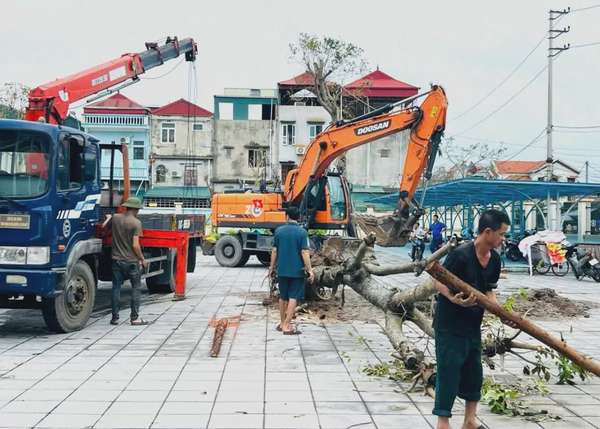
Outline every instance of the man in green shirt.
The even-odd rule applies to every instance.
[[[123,282],[129,278],[132,286],[130,325],[146,325],[147,323],[139,317],[141,278],[141,266],[147,267],[147,263],[144,258],[139,241],[142,231],[141,221],[136,217],[143,204],[139,198],[131,197],[121,205],[127,209],[125,213],[108,216],[103,225],[112,231],[112,278],[113,282],[111,299],[112,303],[112,315],[111,324],[117,325],[119,320],[120,300],[120,293]]]
[[[465,412],[462,429],[478,429],[476,418],[477,403],[480,399],[483,376],[481,357],[481,326],[484,310],[477,305],[473,295],[465,296],[461,293],[454,294],[444,285],[436,280],[435,285],[438,292],[436,310],[434,318],[435,344],[437,366],[435,403],[433,413],[438,416],[437,429],[448,429],[453,406],[456,396],[465,400]],[[494,210],[488,210],[480,215],[477,238],[458,247],[447,256],[443,266],[461,279],[493,300],[497,301],[495,290],[499,278],[501,267],[500,255],[494,250],[502,243],[510,221],[505,212]]]

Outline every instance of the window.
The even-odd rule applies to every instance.
[[[233,103],[222,102],[218,104],[219,112],[219,119],[224,120],[233,120]]]
[[[267,153],[266,149],[248,149],[248,166],[252,168],[256,168],[265,166],[266,159],[267,157]]]
[[[174,143],[175,141],[175,124],[173,123],[163,123],[161,126],[161,142],[164,143]]]
[[[260,89],[250,89],[250,96],[253,97],[260,97],[261,93]]]
[[[576,179],[575,177],[568,177],[567,180],[567,182],[572,183],[574,183]]]
[[[380,157],[383,158],[389,158],[390,154],[390,150],[388,149],[381,149],[380,152]]]
[[[59,190],[71,190],[78,189],[82,186],[84,160],[83,159],[83,137],[79,136],[81,140],[72,138],[63,138],[58,146],[58,159],[57,186]]]
[[[295,144],[295,123],[282,123],[281,126],[281,144],[284,145],[291,145]]]
[[[158,165],[156,168],[156,183],[164,183],[166,180],[167,168],[163,165]]]
[[[133,150],[133,159],[136,160],[144,160],[145,158],[145,154],[144,141],[134,141],[133,144],[134,145]]]
[[[317,135],[321,133],[323,129],[323,123],[310,123],[308,124],[309,132],[309,137],[310,141],[314,140],[315,139]]]
[[[199,123],[194,123],[193,126],[193,131],[202,131],[203,129],[203,124]]]
[[[262,120],[262,113],[263,109],[262,108],[262,104],[249,104],[248,107],[248,119],[251,120]]]
[[[330,211],[332,219],[337,220],[341,220],[345,219],[346,215],[346,205],[344,192],[340,177],[335,176],[331,176],[327,178],[327,188],[329,193],[330,207]]]
[[[191,166],[187,166],[184,170],[184,186],[197,186],[197,172],[195,167]]]
[[[97,164],[97,150],[96,146],[92,145],[87,145],[85,151],[84,159],[85,165],[85,182],[96,182]]]
[[[48,173],[50,160],[49,151],[49,139],[45,134],[22,130],[1,129],[0,134],[0,197],[17,198],[27,198],[41,195],[48,190]]]

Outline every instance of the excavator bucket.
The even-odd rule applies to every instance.
[[[421,211],[415,211],[410,215],[405,217],[395,213],[391,215],[382,216],[378,216],[359,214],[354,214],[353,219],[360,232],[366,235],[371,233],[375,234],[377,245],[385,247],[400,247],[405,245],[409,240],[411,231],[421,215]]]

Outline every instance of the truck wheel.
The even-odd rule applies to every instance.
[[[82,329],[87,322],[93,309],[94,305],[96,288],[94,276],[88,264],[82,261],[78,261],[73,267],[68,278],[65,279],[65,285],[62,293],[52,298],[44,298],[42,304],[42,313],[47,326],[52,331],[59,333],[66,333]]]
[[[167,249],[168,253],[168,259],[163,262],[163,273],[159,275],[146,278],[146,284],[150,293],[167,294],[175,291],[176,256],[176,249]]]
[[[257,253],[256,256],[259,261],[262,265],[267,267],[270,266],[271,255],[270,253],[266,253],[260,252],[262,253]]]
[[[243,251],[242,244],[240,240],[237,237],[229,235],[224,235],[217,242],[214,249],[215,258],[220,265],[226,267],[236,267],[243,266],[247,261],[250,255],[246,252]]]

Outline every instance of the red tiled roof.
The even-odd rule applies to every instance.
[[[116,93],[105,99],[94,103],[93,103],[88,106],[84,107],[84,113],[105,114],[144,114],[148,113],[148,109],[125,96],[120,93]]]
[[[546,161],[502,161],[498,160],[494,161],[497,172],[504,175],[509,174],[526,174],[534,171],[545,165]]]
[[[211,117],[213,113],[205,109],[182,98],[181,99],[158,108],[152,110],[152,115],[162,116],[205,117]]]
[[[359,79],[344,86],[344,90],[357,95],[369,97],[409,97],[418,94],[419,88],[398,80],[383,72],[378,69]]]
[[[314,76],[309,72],[307,71],[290,79],[279,82],[278,83],[279,86],[314,86]]]

